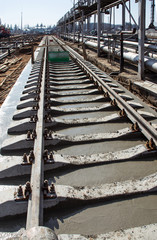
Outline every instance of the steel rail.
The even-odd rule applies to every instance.
[[[36,127],[36,132],[37,136],[35,140],[34,147],[34,151],[35,159],[33,165],[32,163],[31,180],[32,193],[31,195],[28,202],[28,207],[27,216],[26,229],[30,229],[30,228],[39,226],[43,225],[43,199],[42,188],[44,177],[44,165],[43,161],[44,141],[43,135],[44,129],[44,100],[46,71],[47,47],[45,49],[43,61],[43,68],[41,85],[41,89],[39,105],[39,109],[37,114],[38,118],[38,121]]]
[[[59,40],[55,38],[62,47],[68,51],[69,51],[70,56],[83,68],[86,73],[90,75],[90,76],[97,84],[101,85],[105,93],[107,91],[109,95],[112,100],[115,99],[116,101],[117,106],[122,110],[125,110],[125,112],[128,118],[134,123],[138,123],[140,130],[143,134],[148,140],[153,139],[153,140],[156,146],[157,144],[157,131],[150,125],[148,121],[147,121],[138,113],[124,100],[113,90],[98,76],[86,65],[84,60],[80,57],[77,56],[80,54],[78,54],[72,49],[68,46],[63,45],[62,41]]]

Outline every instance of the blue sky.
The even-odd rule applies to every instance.
[[[11,24],[14,26],[16,24],[20,26],[21,12],[23,13],[23,25],[25,25],[29,24],[30,26],[34,26],[38,23],[39,24],[43,23],[45,25],[53,25],[71,8],[73,4],[73,0],[0,0],[0,16],[2,23]],[[136,3],[135,5],[135,0],[131,0],[131,5],[132,13],[137,21],[138,11],[137,13],[138,8],[138,4]],[[146,0],[147,6],[147,12],[146,10],[147,18],[147,26],[150,22],[150,1]],[[117,23],[121,23],[121,11],[116,9],[116,19]],[[106,16],[104,21],[108,22],[108,16]],[[155,0],[156,2],[156,6],[157,4],[157,0]]]
[[[32,26],[36,25],[37,23],[40,24],[42,23],[46,25],[54,25],[72,6],[72,0],[0,0],[0,17],[3,24],[5,23],[14,25],[16,24],[20,26],[21,18],[21,11],[23,14],[23,23],[24,25],[28,24]]]

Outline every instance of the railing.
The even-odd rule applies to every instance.
[[[96,1],[98,0],[78,0],[78,2],[69,10],[71,11],[69,11],[58,21],[57,25],[58,25],[70,17],[73,16],[74,10],[76,14],[78,12],[77,9],[79,6],[87,6],[89,7],[98,2]]]

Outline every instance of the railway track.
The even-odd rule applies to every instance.
[[[6,239],[15,237],[25,239],[36,235],[47,239],[76,239],[114,239],[117,234],[122,237],[137,237],[142,236],[144,240],[148,235],[155,239],[157,218],[156,198],[157,184],[157,147],[157,113],[111,78],[92,64],[86,61],[72,49],[56,38],[45,37],[42,41],[35,63],[32,68],[15,111],[12,117],[12,121],[7,129],[7,134],[2,134],[2,140],[0,160],[0,175],[1,183],[0,188],[1,192],[0,197],[0,237]],[[65,63],[53,63],[48,61],[49,46],[56,51],[64,49],[70,53],[70,61]],[[3,119],[0,126],[4,126]]]

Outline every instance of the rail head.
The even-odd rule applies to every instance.
[[[44,141],[43,135],[44,131],[44,104],[45,98],[44,100],[45,91],[46,71],[47,48],[45,48],[44,53],[42,64],[43,64],[41,87],[39,105],[37,116],[38,119],[36,127],[36,136],[37,134],[34,144],[34,152],[35,160],[32,165],[31,179],[32,193],[30,196],[28,203],[27,221],[26,225],[26,229],[29,229],[43,225],[43,199],[42,186],[44,178],[44,165],[43,161]]]

